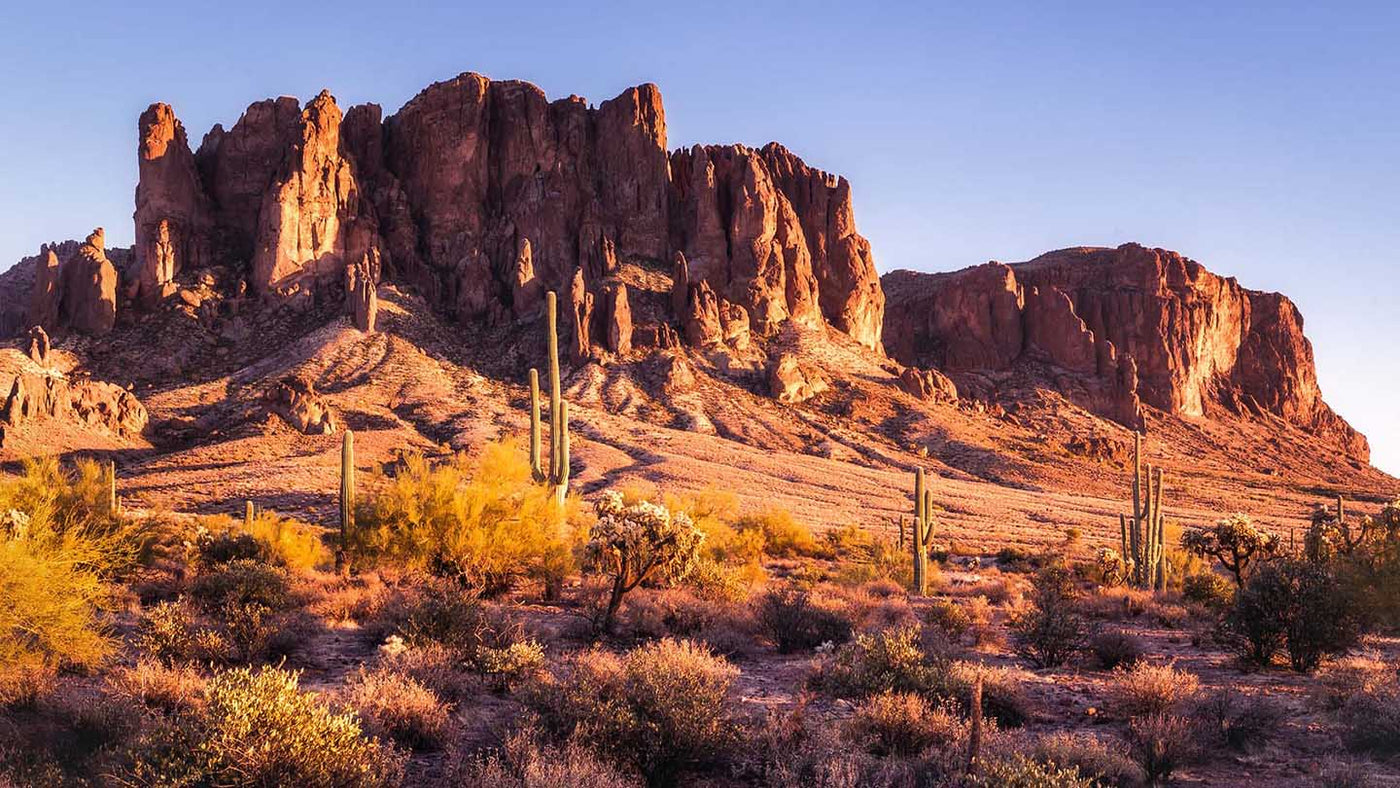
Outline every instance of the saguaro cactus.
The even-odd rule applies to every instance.
[[[1165,518],[1161,509],[1163,482],[1163,471],[1148,464],[1145,470],[1141,460],[1141,433],[1134,433],[1134,474],[1132,483],[1133,513],[1131,517],[1120,514],[1120,535],[1122,554],[1127,565],[1128,577],[1134,586],[1147,589],[1166,590]]]
[[[914,592],[919,595],[927,595],[927,570],[928,552],[931,541],[934,525],[932,510],[932,491],[927,488],[925,471],[921,468],[917,468],[915,474],[914,507],[914,518],[912,526],[912,537],[914,568]]]
[[[531,400],[531,444],[530,453],[533,477],[539,482],[549,484],[557,501],[562,504],[567,496],[570,467],[567,404],[562,397],[558,355],[557,296],[553,290],[546,293],[546,305],[550,391],[550,460],[548,470],[544,468],[541,457],[541,430],[538,371],[532,368],[530,372]]]
[[[354,472],[354,451],[353,432],[347,428],[343,434],[341,457],[341,478],[339,523],[340,527],[339,546],[336,555],[337,572],[344,570],[348,546],[348,537],[354,525],[354,495],[355,491]],[[252,511],[250,502],[248,511]]]
[[[256,516],[254,504],[251,500],[245,500],[244,523],[245,532],[250,531]]]
[[[116,474],[114,461],[109,461],[106,470],[108,509],[111,516],[115,517],[121,512],[120,502],[117,492]]]

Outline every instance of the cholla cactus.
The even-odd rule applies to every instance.
[[[1131,568],[1119,552],[1110,548],[1100,548],[1096,558],[1096,564],[1099,570],[1103,585],[1107,587],[1115,587],[1125,582],[1130,572]]]
[[[1330,510],[1321,504],[1315,507],[1304,543],[1305,556],[1314,561],[1326,561],[1338,555],[1351,555],[1369,539],[1378,524],[1369,516],[1348,518],[1343,496],[1337,495],[1335,510]],[[1386,511],[1382,511],[1382,517],[1386,517]]]
[[[0,534],[14,541],[22,541],[28,538],[31,519],[26,512],[15,509],[11,509],[0,517]]]
[[[1255,526],[1246,514],[1236,513],[1219,521],[1212,527],[1193,527],[1184,533],[1181,540],[1182,547],[1189,552],[1204,558],[1213,558],[1234,576],[1237,585],[1242,586],[1249,569],[1256,561],[1266,558],[1277,551],[1279,544],[1277,536]]]
[[[592,528],[588,551],[589,564],[613,576],[613,582],[607,606],[599,623],[600,630],[608,629],[624,595],[649,578],[663,571],[673,578],[681,579],[695,567],[705,535],[685,512],[673,513],[664,506],[644,501],[627,505],[619,492],[608,490],[594,503],[599,520]]]

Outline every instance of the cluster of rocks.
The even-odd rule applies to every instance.
[[[127,439],[140,435],[146,427],[148,416],[145,408],[133,394],[111,383],[80,379],[74,380],[51,370],[40,373],[20,372],[14,376],[0,412],[0,449],[4,446],[7,429],[20,427],[33,422],[41,423],[47,420],[55,420],[101,430]]]

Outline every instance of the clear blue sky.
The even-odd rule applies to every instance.
[[[374,100],[391,112],[430,82],[468,70],[536,82],[554,97],[577,93],[597,103],[640,81],[658,82],[665,98],[671,143],[782,141],[809,162],[851,178],[860,230],[872,240],[880,269],[950,270],[990,259],[1017,261],[1056,247],[1137,242],[1177,249],[1249,287],[1286,292],[1303,310],[1327,400],[1372,439],[1377,465],[1400,474],[1400,355],[1395,344],[1400,328],[1400,6],[1376,2],[1329,8],[1323,3],[1135,3],[810,3],[756,10],[747,3],[570,4],[555,8],[526,2],[389,4],[347,0],[326,9],[242,0],[199,11],[197,3],[12,3],[0,12],[0,152],[0,268],[51,239],[79,237],[100,223],[113,245],[131,243],[137,114],[152,100],[171,102],[196,143],[214,121],[230,125],[250,101],[283,93],[308,98],[328,86],[343,105]]]

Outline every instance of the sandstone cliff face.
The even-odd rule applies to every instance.
[[[149,304],[170,294],[175,277],[183,268],[193,268],[205,264],[208,258],[209,208],[184,128],[167,104],[159,103],[150,106],[141,116],[139,122],[138,167],[139,177],[135,200],[135,246],[136,264],[132,289],[136,300]]]
[[[883,301],[868,244],[855,230],[848,183],[814,169],[775,143],[759,151],[738,146],[697,148],[668,155],[664,106],[656,85],[640,85],[594,107],[577,96],[551,101],[534,85],[467,74],[428,87],[387,120],[375,104],[342,111],[325,91],[304,107],[288,97],[254,103],[228,132],[216,125],[192,155],[179,121],[167,105],[155,104],[141,117],[136,221],[138,266],[130,290],[146,306],[171,291],[180,271],[199,266],[225,266],[263,298],[323,301],[321,290],[345,288],[347,267],[366,265],[422,292],[434,306],[459,319],[498,322],[535,315],[546,288],[569,294],[579,280],[590,299],[611,309],[582,309],[581,356],[595,347],[623,347],[616,275],[621,263],[655,263],[683,250],[695,259],[685,286],[707,282],[733,336],[768,335],[788,319],[812,327],[824,321],[879,349]],[[685,299],[673,320],[685,321]]]
[[[949,274],[890,273],[883,280],[890,307],[884,321],[888,352],[906,364],[931,365],[948,372],[1000,373],[1032,365],[1076,374],[1084,383],[1086,407],[1130,425],[1138,425],[1137,400],[1168,412],[1199,416],[1221,407],[1239,413],[1272,414],[1335,441],[1348,454],[1365,460],[1370,453],[1365,440],[1321,400],[1310,346],[1302,331],[1302,320],[1295,306],[1281,295],[1247,290],[1174,252],[1128,244],[1115,249],[1067,249],[1011,266],[993,262]]]

